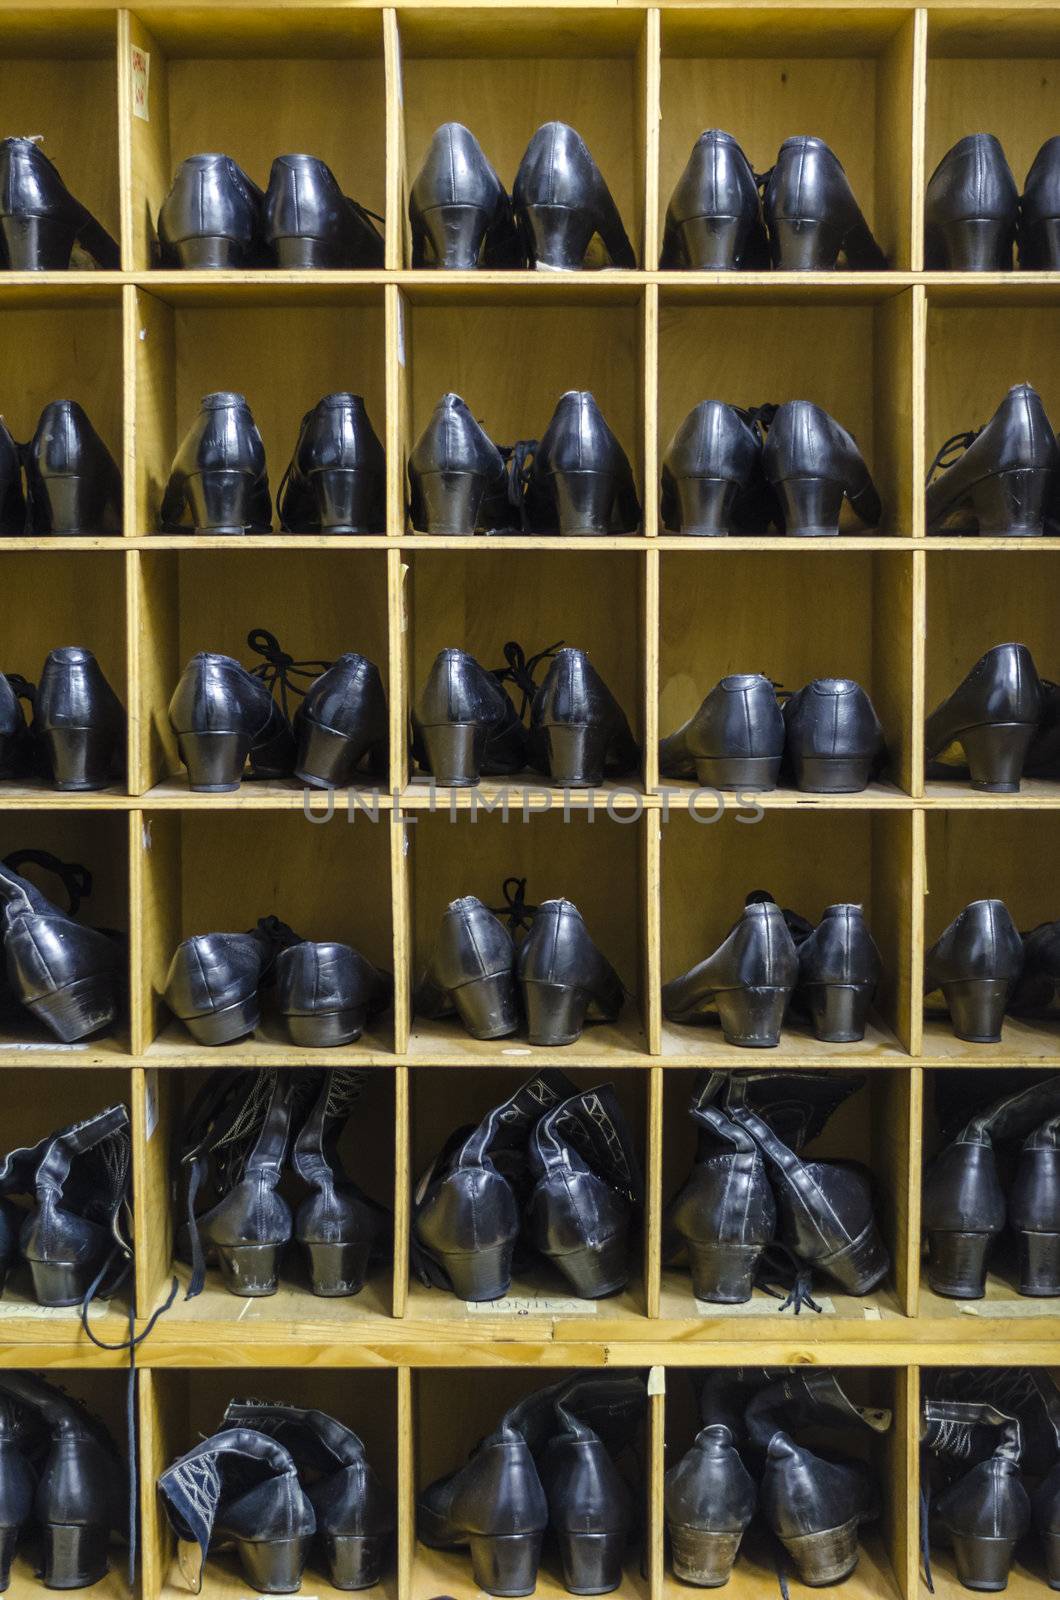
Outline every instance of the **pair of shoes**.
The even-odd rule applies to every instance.
[[[630,1129],[610,1083],[580,1091],[561,1071],[546,1070],[523,1084],[506,1102],[491,1109],[478,1125],[460,1127],[450,1136],[417,1187],[412,1226],[412,1266],[424,1284],[448,1289],[459,1299],[471,1302],[496,1300],[508,1293],[518,1243],[550,1263],[580,1297],[595,1299],[621,1292],[631,1278],[630,1234],[643,1202],[641,1174]]]
[[[716,1010],[726,1043],[762,1049],[777,1046],[789,1004],[811,1021],[815,1038],[829,1043],[861,1041],[882,968],[879,952],[866,925],[860,904],[837,904],[827,907],[817,928],[793,911],[782,911],[766,891],[753,891],[747,898],[743,913],[719,948],[687,972],[663,985],[663,1013],[671,1022],[698,1023]]]
[[[177,947],[170,964],[163,993],[167,1005],[200,1045],[219,1046],[252,1034],[261,1022],[261,988],[275,986],[277,1009],[292,1043],[305,1048],[333,1047],[357,1041],[368,1022],[389,1006],[393,988],[391,975],[376,968],[358,951],[346,943],[303,940],[275,915],[261,918],[254,929],[241,933],[213,932],[189,937]]]
[[[258,1297],[276,1293],[283,1251],[294,1237],[307,1261],[311,1293],[331,1298],[359,1294],[373,1262],[388,1255],[389,1214],[360,1190],[346,1175],[337,1151],[338,1139],[363,1089],[366,1074],[345,1069],[280,1072],[274,1069],[224,1069],[210,1074],[188,1109],[181,1136],[181,1165],[186,1177],[186,1223],[177,1239],[178,1252],[192,1264],[187,1299],[197,1296],[204,1287],[207,1259],[217,1259],[226,1289],[239,1296]],[[295,1212],[278,1189],[288,1164],[308,1190]],[[208,1195],[205,1209],[197,1209],[204,1190]]]
[[[0,141],[0,268],[16,272],[65,270],[70,267],[75,246],[101,269],[118,271],[121,265],[119,245],[66,187],[58,171],[44,154],[35,138],[7,138]]]
[[[975,1043],[1000,1043],[1003,1016],[1010,1010],[1032,1014],[1049,1009],[1060,981],[1060,923],[1047,923],[1021,937],[1005,904],[997,899],[980,899],[964,908],[925,955],[924,997],[942,992],[956,1038]]]
[[[630,775],[639,764],[640,752],[623,711],[583,651],[558,644],[527,658],[517,642],[505,644],[506,667],[486,671],[467,653],[454,647],[440,651],[415,703],[412,716],[414,756],[441,786],[477,785],[482,775],[511,775],[531,766],[564,787],[596,787],[606,776]],[[521,691],[522,703],[518,713],[505,687],[509,680]],[[534,681],[535,668],[548,657],[551,663],[540,686]],[[523,720],[529,707],[529,727]]]
[[[1009,1092],[965,1118],[926,1170],[923,1195],[923,1227],[929,1246],[927,1277],[933,1292],[952,1298],[978,1299],[984,1296],[988,1255],[1008,1224],[1018,1244],[1018,1291],[1025,1296],[1060,1296],[1060,1075]],[[1022,1141],[1014,1161],[999,1165],[998,1148],[1007,1156],[1016,1149],[1016,1141]],[[1003,1170],[1008,1176],[1007,1196],[1001,1179]]]
[[[443,915],[432,953],[414,996],[414,1014],[432,1020],[457,1015],[472,1038],[490,1040],[514,1035],[525,1013],[529,1043],[553,1048],[578,1041],[586,1022],[616,1022],[624,1001],[623,981],[592,940],[577,906],[567,899],[549,899],[536,906],[525,903],[526,879],[508,878],[503,885],[507,905],[495,912],[471,894],[452,901]],[[513,936],[524,929],[525,936],[517,946]]]
[[[1013,269],[1013,248],[1018,247],[1019,267],[1029,270],[1060,269],[1060,134],[1045,141],[1028,171],[1022,199],[1000,142],[993,134],[977,133],[965,136],[944,155],[928,183],[925,200],[925,267],[929,270],[1004,271]]]
[[[821,1132],[836,1109],[866,1082],[863,1078],[802,1071],[790,1074],[708,1074],[696,1085],[689,1113],[698,1126],[699,1144],[691,1175],[669,1209],[667,1224],[672,1236],[667,1255],[687,1254],[696,1300],[723,1304],[747,1302],[760,1273],[770,1276],[769,1251],[776,1241],[795,1268],[795,1285],[784,1304],[810,1304],[811,1273],[818,1268],[846,1294],[866,1295],[886,1277],[891,1263],[875,1219],[871,1175],[855,1162],[803,1161],[801,1149]]]
[[[26,849],[11,853],[0,864],[0,926],[8,991],[19,1009],[23,1007],[61,1041],[67,1044],[96,1034],[115,1023],[119,1008],[119,988],[124,982],[123,937],[110,930],[99,930],[74,921],[81,899],[91,894],[92,878],[86,867],[62,862],[48,852]],[[64,884],[69,900],[68,912],[61,911],[32,881],[20,875],[19,868],[29,863],[56,874]]]
[[[1060,686],[1040,678],[1028,647],[1015,642],[995,646],[985,653],[957,687],[925,721],[925,751],[929,778],[969,777],[973,789],[996,793],[1019,793],[1023,774],[1050,776],[1060,750],[1054,731],[1060,719]]]
[[[261,1594],[297,1592],[315,1540],[319,1567],[336,1589],[355,1590],[375,1586],[389,1567],[396,1517],[393,1495],[369,1465],[363,1443],[351,1429],[323,1412],[260,1400],[230,1401],[218,1432],[203,1440],[158,1476],[158,1489],[177,1540],[181,1567],[192,1588],[198,1593],[209,1551],[234,1543],[246,1583]]]
[[[664,528],[687,536],[718,537],[740,533],[765,533],[771,525],[788,537],[837,536],[845,501],[863,524],[875,528],[882,518],[881,501],[856,441],[827,411],[808,400],[797,400],[745,409],[716,400],[703,400],[690,412],[672,438],[663,460],[661,514]]]
[[[790,137],[781,144],[775,166],[763,175],[755,174],[742,148],[731,134],[715,129],[702,132],[668,203],[660,268],[695,270],[757,270],[768,266],[787,271],[834,270],[841,255],[848,270],[882,270],[888,265],[854,197],[841,163],[823,139],[805,136]]]
[[[991,537],[1034,537],[1060,530],[1060,447],[1040,397],[1031,384],[1013,385],[987,425],[953,435],[939,450],[927,474],[926,513],[928,534],[975,534]]]
[[[22,1534],[34,1523],[42,1533],[42,1561],[36,1571],[49,1589],[85,1588],[103,1580],[108,1571],[111,1533],[128,1530],[128,1473],[104,1424],[64,1390],[32,1372],[2,1370],[0,1380],[0,1593],[8,1589],[12,1563]]]
[[[125,749],[125,712],[91,651],[81,646],[63,646],[48,652],[37,686],[18,674],[0,674],[0,778],[44,775],[59,792],[101,790],[122,775]],[[21,702],[24,698],[34,713],[31,726],[27,726]]]
[[[641,508],[629,459],[589,391],[568,391],[561,397],[542,437],[502,448],[494,444],[458,394],[443,394],[409,457],[410,517],[414,531],[443,535],[522,531],[580,536],[634,533],[641,527]]]
[[[671,1538],[674,1574],[683,1582],[711,1588],[727,1584],[746,1528],[757,1510],[790,1559],[801,1582],[814,1588],[846,1580],[858,1566],[858,1526],[877,1517],[879,1496],[874,1468],[864,1461],[823,1454],[817,1442],[820,1430],[837,1430],[852,1443],[890,1430],[891,1412],[855,1406],[832,1371],[735,1371],[709,1373],[701,1385],[698,1410],[703,1424],[690,1451],[665,1475],[664,1502],[667,1528]],[[812,1450],[796,1440],[805,1431],[815,1440]],[[788,1592],[778,1560],[781,1593]]]
[[[464,1467],[427,1485],[416,1498],[417,1537],[430,1548],[469,1547],[474,1585],[494,1597],[528,1596],[535,1591],[545,1532],[554,1536],[566,1591],[577,1596],[610,1593],[621,1583],[626,1549],[635,1527],[635,1498],[617,1462],[627,1452],[633,1453],[636,1478],[641,1478],[641,1438],[646,1402],[645,1382],[639,1376],[577,1374],[517,1401],[479,1444]]]
[[[879,771],[885,756],[882,730],[870,698],[853,679],[819,678],[793,694],[783,691],[762,674],[732,674],[716,684],[691,719],[659,743],[659,764],[662,777],[694,778],[704,786],[725,790],[768,791],[775,788],[783,767],[798,790],[813,793],[851,793],[863,791]],[[777,694],[785,695],[782,711]]]
[[[281,481],[276,507],[283,532],[352,535],[386,531],[385,455],[360,396],[346,391],[325,395],[302,420],[294,453]],[[223,390],[203,397],[198,416],[186,433],[174,459],[159,513],[159,531],[234,535],[272,532],[272,504],[263,442],[244,395]]]
[[[385,774],[389,741],[386,693],[378,667],[353,651],[345,653],[335,662],[293,660],[266,629],[251,629],[246,642],[263,660],[250,670],[230,656],[201,651],[190,659],[170,700],[169,717],[192,792],[227,792],[238,788],[249,759],[252,775],[263,780],[295,777],[310,787],[336,787]],[[292,717],[289,707],[289,693],[302,697]],[[295,679],[309,679],[304,688]]]
[[[636,258],[612,195],[584,141],[574,129],[561,122],[549,122],[536,131],[520,163],[510,198],[472,133],[460,123],[449,122],[437,129],[410,192],[409,204],[414,266],[459,269],[530,266],[539,270],[577,270],[583,268],[593,239],[598,239],[610,267],[635,268]]]
[[[32,439],[26,444],[17,443],[0,416],[0,536],[41,536],[120,535],[123,527],[122,480],[119,468],[82,407],[72,399],[49,401],[42,412]]]
[[[289,154],[273,159],[267,191],[263,192],[230,157],[216,152],[190,156],[181,163],[157,220],[161,265],[194,269],[275,266],[282,268],[375,268],[384,265],[384,240],[372,221],[384,220],[343,194],[331,170],[322,160],[306,154]]]

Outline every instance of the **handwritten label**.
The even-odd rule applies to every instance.
[[[472,1314],[485,1315],[545,1316],[560,1315],[591,1315],[597,1313],[597,1302],[574,1299],[521,1296],[508,1296],[492,1302],[465,1302],[467,1311]]]
[[[132,76],[132,115],[149,122],[149,83],[150,57],[148,52],[134,45],[131,50]]]
[[[794,1307],[787,1307],[782,1310],[779,1304],[764,1303],[760,1300],[753,1299],[746,1302],[726,1305],[695,1300],[697,1314],[707,1317],[724,1317],[794,1315]],[[828,1297],[814,1297],[822,1315],[835,1315],[834,1301]],[[817,1314],[805,1309],[800,1314],[800,1320],[811,1321]]]

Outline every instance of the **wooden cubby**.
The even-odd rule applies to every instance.
[[[1022,638],[1055,680],[1059,543],[925,537],[924,469],[946,437],[985,422],[1011,383],[1033,381],[1060,422],[1060,274],[924,274],[923,183],[946,148],[977,127],[1000,135],[1018,181],[1055,124],[1060,15],[1051,3],[731,0],[535,7],[282,0],[144,1],[127,10],[99,0],[0,0],[0,90],[9,132],[38,131],[71,188],[122,243],[122,272],[0,273],[0,409],[23,440],[51,398],[78,398],[125,471],[123,536],[3,542],[0,668],[34,677],[53,646],[89,645],[129,712],[127,780],[95,795],[0,783],[0,853],[36,846],[88,865],[95,882],[82,916],[128,935],[128,1005],[113,1035],[64,1048],[20,1017],[0,1031],[9,1148],[118,1098],[132,1111],[137,1332],[170,1293],[180,1198],[173,1144],[201,1074],[219,1067],[364,1065],[369,1080],[342,1143],[351,1176],[393,1212],[393,1257],[352,1301],[312,1298],[295,1253],[272,1300],[236,1301],[211,1276],[200,1298],[176,1301],[138,1348],[143,1600],[184,1595],[154,1485],[159,1471],[246,1392],[320,1405],[355,1427],[398,1492],[397,1558],[376,1600],[474,1600],[469,1562],[417,1545],[415,1488],[456,1465],[516,1395],[574,1368],[633,1368],[649,1375],[644,1556],[632,1554],[619,1600],[679,1600],[664,1541],[662,1481],[695,1425],[685,1369],[746,1363],[835,1365],[862,1399],[895,1412],[878,1452],[884,1513],[844,1594],[918,1600],[919,1390],[923,1371],[944,1363],[1056,1364],[1057,1305],[1021,1301],[998,1273],[974,1319],[926,1290],[920,1260],[921,1165],[938,1143],[932,1084],[957,1072],[1060,1070],[1060,1023],[1006,1020],[1000,1046],[965,1045],[923,1007],[923,952],[972,897],[1001,895],[1023,929],[1059,912],[1060,783],[1028,782],[1012,797],[924,781],[923,718],[992,644]],[[814,1153],[858,1156],[874,1171],[893,1269],[877,1293],[794,1318],[757,1297],[748,1313],[696,1307],[685,1270],[662,1262],[663,1213],[692,1159],[688,1099],[699,1068],[810,1068],[865,1072]],[[576,1304],[535,1271],[506,1308],[474,1311],[409,1274],[412,1187],[452,1126],[483,1111],[541,1065],[563,1066],[581,1085],[614,1081],[645,1161],[646,1207],[630,1290],[608,1302]],[[231,795],[190,794],[168,723],[168,702],[188,656],[212,648],[252,663],[245,635],[266,626],[298,660],[360,651],[381,668],[390,708],[391,769],[377,790],[334,796],[248,779]],[[532,653],[561,640],[588,650],[643,743],[642,770],[564,803],[540,774],[439,795],[409,768],[408,712],[438,649],[456,644],[493,668],[510,638]],[[580,544],[551,537],[427,538],[408,525],[407,456],[442,392],[458,391],[501,446],[538,435],[569,388],[591,388],[632,461],[645,516],[638,533]],[[639,266],[580,275],[411,270],[407,191],[439,122],[467,123],[507,186],[537,125],[554,117],[578,127],[613,187]],[[881,527],[820,541],[682,539],[660,525],[659,465],[674,428],[707,397],[748,405],[813,398],[857,436],[885,504]],[[156,518],[173,455],[205,392],[244,391],[263,435],[275,495],[307,409],[336,388],[362,393],[387,455],[387,522],[369,537],[161,535]],[[630,991],[621,1018],[565,1050],[536,1050],[521,1035],[489,1045],[412,1015],[412,996],[447,901],[470,892],[497,906],[505,877],[526,877],[529,901],[570,895]],[[731,130],[761,172],[788,134],[819,133],[834,147],[892,265],[884,274],[684,274],[657,270],[665,207],[694,140],[710,124]],[[665,1024],[661,984],[714,949],[756,887],[814,918],[832,900],[862,900],[886,968],[865,1045],[829,1047],[793,1026],[766,1059],[726,1046],[718,1030]],[[750,809],[735,795],[716,809],[658,772],[657,746],[730,671],[762,671],[793,690],[818,675],[852,675],[870,692],[887,734],[889,765],[863,795],[827,797],[779,788]],[[223,149],[264,185],[274,155],[301,148],[328,160],[345,191],[386,217],[386,267],[372,272],[162,272],[152,258],[158,211],[179,161],[197,149]],[[320,1059],[288,1045],[270,1013],[254,1039],[199,1049],[160,998],[173,948],[192,932],[245,927],[273,912],[307,936],[347,939],[395,975],[394,1005],[359,1042]],[[72,1312],[42,1314],[15,1281],[0,1303],[0,1364],[45,1370],[89,1397],[121,1437],[126,1350],[93,1346]],[[775,1589],[768,1546],[750,1544],[729,1585],[737,1600],[765,1600]],[[239,1600],[247,1586],[224,1556],[207,1568],[206,1600]],[[122,1295],[90,1312],[100,1338],[121,1346]],[[134,113],[134,51],[149,56],[146,117]],[[127,1585],[119,1551],[96,1600],[124,1600]],[[1013,1600],[1042,1596],[1041,1573],[1016,1567]],[[12,1584],[17,1600],[42,1600],[25,1561]],[[302,1593],[333,1600],[323,1574],[310,1567]],[[944,1555],[935,1591],[960,1600]],[[540,1600],[562,1592],[546,1563]]]

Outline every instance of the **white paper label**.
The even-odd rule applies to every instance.
[[[771,1304],[752,1299],[746,1302],[733,1304],[717,1304],[695,1300],[697,1314],[707,1317],[724,1317],[794,1315],[794,1307],[786,1307],[782,1310],[780,1304]],[[831,1315],[835,1313],[835,1303],[828,1297],[814,1297],[822,1315]],[[805,1309],[799,1316],[807,1321],[812,1321],[816,1313]]]
[[[84,1052],[90,1048],[85,1042],[64,1043],[57,1041],[9,1041],[4,1044],[4,1050],[10,1050],[30,1052],[39,1051],[55,1051],[67,1053]]]
[[[575,1299],[511,1296],[487,1302],[465,1302],[467,1311],[472,1314],[485,1315],[547,1316],[558,1315],[591,1315],[597,1313],[597,1302]]]
[[[666,1394],[666,1369],[661,1366],[654,1366],[649,1369],[647,1385],[647,1392],[649,1396],[661,1396]]]
[[[131,49],[132,77],[132,115],[149,122],[149,82],[150,60],[149,53],[134,44]]]
[[[1028,1298],[1020,1300],[1011,1300],[983,1301],[975,1303],[964,1303],[959,1306],[960,1313],[988,1319],[992,1317],[1011,1319],[1028,1318],[1036,1318],[1044,1316],[1060,1317],[1060,1305],[1055,1301],[1049,1302]]]

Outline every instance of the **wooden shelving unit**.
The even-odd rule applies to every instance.
[[[378,1600],[472,1599],[469,1564],[416,1545],[415,1487],[459,1460],[514,1395],[569,1367],[618,1366],[651,1370],[645,1566],[630,1566],[619,1600],[679,1600],[663,1551],[662,1477],[693,1429],[689,1366],[830,1362],[896,1421],[880,1447],[885,1509],[845,1600],[917,1598],[918,1397],[922,1369],[957,1362],[1055,1363],[1060,1355],[1058,1307],[1020,1300],[1000,1275],[974,1308],[940,1300],[920,1280],[921,1159],[934,1148],[933,1075],[956,1068],[1060,1068],[1060,1026],[1007,1021],[1000,1047],[964,1046],[921,1006],[923,950],[970,898],[1000,894],[1025,928],[1060,911],[1060,784],[1029,782],[1012,798],[924,780],[923,717],[992,643],[1020,637],[1056,677],[1060,541],[927,539],[921,491],[926,465],[947,435],[985,420],[1011,383],[1032,380],[1060,422],[1060,274],[948,275],[921,271],[923,182],[945,149],[979,126],[1001,136],[1018,179],[1059,122],[1060,9],[1050,3],[704,3],[526,6],[224,0],[195,5],[0,0],[0,99],[7,132],[37,131],[71,187],[122,242],[121,273],[0,274],[0,404],[16,437],[28,438],[46,400],[79,397],[125,470],[124,538],[3,541],[0,667],[33,676],[54,644],[89,644],[129,709],[128,787],[84,797],[0,784],[0,852],[35,844],[92,868],[91,920],[129,932],[129,1016],[117,1036],[65,1049],[32,1032],[0,1033],[7,1146],[25,1143],[80,1113],[122,1098],[133,1117],[138,1328],[169,1291],[176,1214],[170,1141],[201,1073],[221,1065],[320,1065],[273,1030],[223,1050],[199,1049],[167,1013],[159,991],[180,938],[278,913],[308,937],[346,938],[396,975],[394,1014],[325,1064],[364,1064],[370,1083],[345,1140],[352,1172],[394,1211],[394,1261],[353,1301],[317,1301],[292,1277],[272,1301],[237,1301],[212,1276],[201,1298],[173,1305],[138,1351],[144,1600],[186,1594],[153,1487],[156,1474],[244,1390],[322,1406],[355,1426],[400,1499],[397,1563]],[[408,1278],[409,1187],[448,1130],[544,1063],[617,1086],[638,1137],[649,1184],[645,1234],[634,1284],[615,1301],[556,1308],[557,1286],[530,1279],[523,1313],[469,1307]],[[661,1264],[662,1210],[692,1159],[687,1097],[695,1069],[721,1066],[865,1068],[867,1082],[820,1141],[822,1153],[859,1156],[875,1171],[894,1272],[865,1302],[836,1295],[796,1322],[765,1299],[738,1316],[696,1306],[685,1272]],[[437,797],[408,770],[407,703],[438,647],[457,643],[492,665],[509,637],[533,651],[561,639],[588,649],[646,745],[645,769],[633,783],[574,798],[566,821],[537,779],[511,785],[509,820],[492,810],[501,786]],[[245,784],[235,795],[190,795],[167,723],[167,703],[187,655],[203,647],[241,655],[255,626],[270,627],[299,659],[356,649],[378,662],[389,686],[393,758],[383,792],[304,797],[292,784]],[[500,441],[539,434],[562,390],[591,387],[632,459],[645,508],[644,534],[604,540],[424,538],[406,525],[406,455],[440,392],[456,389]],[[532,131],[553,116],[580,128],[612,186],[637,249],[639,270],[578,275],[410,270],[406,187],[440,121],[468,122],[508,184]],[[657,483],[664,446],[687,409],[709,395],[749,404],[807,395],[856,432],[885,501],[880,530],[830,541],[678,539],[659,527]],[[247,393],[277,487],[304,412],[330,388],[359,390],[388,451],[388,532],[375,538],[166,538],[153,531],[171,457],[204,392],[224,386]],[[621,1020],[562,1052],[483,1044],[411,1016],[411,988],[446,901],[470,891],[493,903],[511,873],[527,876],[532,900],[565,892],[578,902],[632,994]],[[695,137],[710,124],[731,129],[761,170],[788,133],[819,132],[838,152],[895,270],[882,274],[677,274],[655,271],[667,198]],[[886,965],[879,1009],[863,1045],[831,1048],[794,1031],[764,1060],[661,1018],[660,984],[713,948],[755,886],[814,918],[833,899],[863,899]],[[721,815],[657,773],[656,745],[728,670],[762,670],[792,689],[820,674],[854,675],[870,690],[887,732],[891,766],[862,796],[765,795],[758,823],[731,797]],[[346,191],[387,216],[385,271],[168,273],[151,269],[151,231],[177,162],[205,148],[227,151],[263,184],[274,154],[304,148],[328,160]],[[57,1371],[121,1430],[124,1355],[91,1346],[71,1313],[42,1313],[15,1282],[0,1303],[0,1363]],[[768,1552],[749,1550],[729,1584],[735,1600],[774,1593]],[[247,1587],[223,1557],[206,1569],[206,1600],[238,1600]],[[133,50],[149,54],[147,117],[133,115]],[[91,1313],[101,1338],[120,1340],[127,1310],[118,1301]],[[1012,1600],[1043,1594],[1042,1574],[1016,1569]],[[11,1592],[26,1600],[41,1587],[20,1559]],[[961,1594],[944,1557],[934,1573],[941,1600]],[[123,1600],[126,1581],[115,1569],[93,1600]],[[316,1570],[302,1592],[336,1600]],[[543,1573],[539,1600],[563,1592]]]

